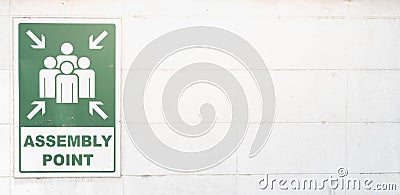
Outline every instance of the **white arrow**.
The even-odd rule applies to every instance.
[[[35,36],[31,30],[29,30],[25,33],[35,42],[36,45],[32,45],[30,46],[34,49],[44,49],[45,47],[45,37],[42,33],[41,38],[41,40]]]
[[[31,119],[41,110],[42,115],[46,114],[45,113],[45,101],[34,101],[30,104],[33,105],[37,105],[27,116],[27,118],[30,120]]]
[[[100,101],[89,101],[89,112],[93,117],[94,112],[93,114],[93,111],[96,111],[103,119],[104,120],[108,118],[108,117],[98,106],[98,105],[102,105],[104,104]]]
[[[103,31],[95,40],[93,40],[93,36],[92,34],[89,38],[89,49],[101,49],[104,47],[102,46],[98,46],[98,45],[108,34],[108,32],[107,31]]]

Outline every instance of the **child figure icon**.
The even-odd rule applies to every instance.
[[[78,59],[77,55],[72,55],[73,51],[73,45],[70,43],[63,43],[61,46],[61,55],[59,55],[55,58],[51,56],[46,57],[43,63],[46,69],[41,69],[39,73],[39,94],[40,98],[55,98],[57,104],[77,104],[80,98],[95,98],[95,70],[89,69],[91,62],[88,57],[81,57]]]
[[[61,73],[63,74],[58,74],[56,77],[56,103],[78,103],[78,79],[77,75],[73,74],[71,74],[73,71],[73,67],[72,63],[68,62],[64,62],[61,66]]]

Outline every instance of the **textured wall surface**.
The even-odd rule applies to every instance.
[[[0,157],[0,194],[268,194],[257,187],[257,181],[267,173],[280,177],[311,177],[320,178],[335,174],[338,167],[346,167],[351,177],[369,177],[382,182],[400,183],[400,55],[400,0],[311,0],[291,1],[256,0],[252,1],[229,0],[182,1],[178,0],[166,1],[159,0],[141,1],[118,0],[114,1],[58,0],[33,1],[27,0],[0,0]],[[126,75],[134,58],[143,47],[159,36],[178,28],[199,25],[216,26],[238,34],[252,44],[266,62],[274,83],[276,95],[276,117],[271,136],[265,148],[254,158],[247,157],[253,133],[250,132],[237,152],[220,165],[206,171],[194,173],[178,173],[159,168],[140,154],[130,139],[126,130],[122,128],[121,149],[122,176],[118,178],[51,178],[13,179],[13,122],[13,88],[13,64],[12,17],[35,17],[122,18],[122,76]],[[319,191],[291,191],[295,194],[377,194],[372,191],[325,190]],[[156,113],[150,113],[154,126],[163,125]],[[160,77],[171,75],[174,68],[158,70]],[[260,122],[251,117],[250,130]],[[187,120],[196,120],[196,115],[188,111]],[[218,123],[226,123],[225,116],[220,116]],[[239,75],[246,70],[233,69]],[[273,195],[286,192],[274,191]],[[400,194],[392,191],[386,194]]]

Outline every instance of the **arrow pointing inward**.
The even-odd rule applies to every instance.
[[[95,40],[93,40],[93,36],[92,34],[89,38],[89,49],[101,49],[104,47],[102,46],[98,46],[98,45],[108,34],[108,32],[107,31],[103,31]]]
[[[37,105],[27,116],[27,117],[30,121],[41,109],[41,114],[44,115],[45,113],[45,101],[34,101],[30,104],[33,105]]]
[[[44,49],[45,47],[45,37],[42,33],[41,37],[41,41],[38,37],[36,37],[31,30],[29,30],[25,33],[35,42],[36,45],[32,45],[30,46],[34,49]]]
[[[104,110],[100,110],[102,109],[98,107],[98,105],[102,105],[104,104],[100,101],[90,101],[89,104],[89,112],[93,117],[93,111],[96,111],[100,116],[101,118],[102,116],[103,120],[107,119],[109,117],[102,111]]]

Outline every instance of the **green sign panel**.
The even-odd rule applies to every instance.
[[[15,93],[18,101],[15,111],[18,128],[18,152],[16,170],[16,176],[28,177],[45,176],[119,176],[119,89],[120,85],[119,80],[120,63],[119,58],[119,21],[110,19],[94,20],[68,19],[15,19],[14,26],[15,50],[14,54],[16,83],[18,83]]]

